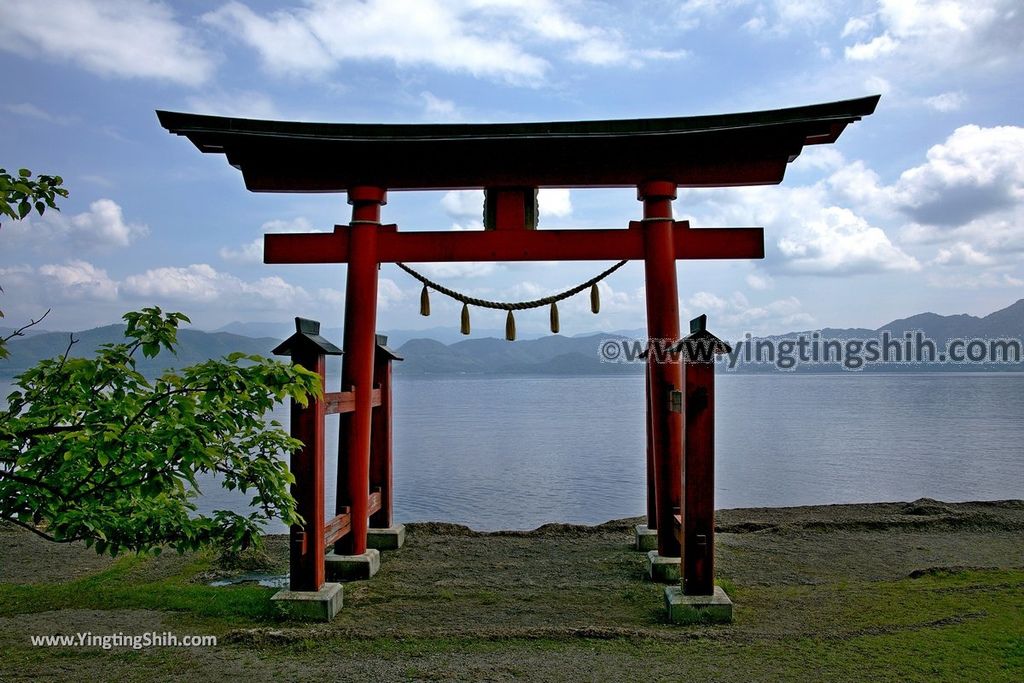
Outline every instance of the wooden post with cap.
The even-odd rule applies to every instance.
[[[291,455],[290,469],[295,479],[290,491],[296,502],[297,511],[304,523],[290,526],[290,569],[289,586],[291,591],[319,591],[325,581],[324,497],[325,493],[324,432],[325,404],[323,397],[310,395],[305,406],[291,398],[291,436],[303,443],[302,447]],[[295,317],[296,332],[272,351],[276,355],[289,355],[293,363],[318,374],[323,394],[325,371],[325,355],[342,355],[342,350],[319,335],[321,324],[317,321]]]
[[[730,346],[707,330],[707,315],[702,315],[690,321],[690,335],[680,341],[676,348],[683,358],[684,387],[683,391],[684,461],[682,482],[683,498],[683,544],[680,570],[684,595],[709,596],[714,593],[714,442],[715,356],[730,352]]]
[[[379,392],[380,404],[373,409],[371,433],[370,466],[369,474],[371,492],[380,494],[380,508],[370,516],[369,525],[370,529],[387,529],[392,527],[393,521],[392,426],[392,361],[403,359],[387,346],[387,336],[377,334],[376,339],[373,380],[374,390]]]

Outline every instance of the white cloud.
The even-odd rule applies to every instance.
[[[741,292],[735,291],[727,298],[705,291],[698,291],[685,302],[684,309],[687,316],[705,314],[709,315],[709,326],[728,336],[745,332],[758,333],[765,330],[772,330],[777,332],[780,327],[809,324],[813,322],[813,317],[803,311],[802,303],[795,297],[787,297],[760,304],[753,303]]]
[[[235,249],[227,247],[221,247],[218,252],[219,256],[226,261],[238,263],[261,263],[263,259],[264,247],[264,241],[262,236],[261,236]]]
[[[405,300],[406,296],[402,289],[390,278],[380,278],[378,282],[378,295],[377,300],[379,308],[386,310],[394,304]]]
[[[630,58],[628,50],[619,42],[605,39],[595,38],[579,43],[570,54],[571,60],[587,64],[601,66],[613,65],[627,62]]]
[[[456,219],[463,219],[467,218],[480,219],[483,213],[484,194],[483,190],[457,190],[445,192],[440,201],[442,207],[449,216]],[[566,217],[572,214],[573,209],[570,190],[561,188],[541,188],[538,193],[538,200],[541,222],[546,216],[557,217]]]
[[[829,171],[843,168],[845,160],[841,152],[832,146],[820,145],[806,147],[794,162],[791,168],[803,170],[824,170]]]
[[[9,104],[2,105],[4,109],[14,114],[47,122],[59,125],[67,125],[74,121],[74,117],[62,115],[56,115],[46,111],[31,103],[25,102],[21,103]]]
[[[101,199],[92,203],[88,212],[77,214],[70,219],[70,223],[73,233],[101,245],[107,245],[119,247],[126,247],[139,237],[148,234],[148,229],[145,225],[125,223],[122,210],[118,204],[109,199]]]
[[[4,226],[4,230],[14,244],[25,244],[48,253],[65,250],[73,252],[92,251],[114,248],[127,247],[139,238],[148,234],[148,226],[125,222],[121,207],[111,199],[100,199],[91,203],[88,211],[68,217],[58,212],[48,210],[42,217],[36,216]]]
[[[881,56],[889,54],[895,51],[899,43],[891,37],[887,32],[866,42],[846,47],[844,52],[847,59],[855,61],[865,61],[877,59]]]
[[[573,209],[571,199],[570,190],[566,189],[550,188],[541,188],[538,193],[538,201],[541,221],[545,216],[562,217],[566,217],[572,214]]]
[[[390,278],[379,278],[378,283],[377,305],[380,310],[388,310],[395,304],[403,301],[410,297]],[[345,293],[342,289],[330,288],[321,288],[317,290],[317,300],[336,309],[340,309],[345,304]]]
[[[936,111],[945,112],[956,111],[964,105],[967,99],[965,95],[961,92],[945,92],[938,95],[925,98],[924,103]]]
[[[869,30],[874,22],[874,15],[864,15],[866,16],[854,17],[848,19],[843,28],[840,37],[844,38],[861,34]]]
[[[264,252],[264,240],[262,235],[249,242],[243,244],[237,248],[221,247],[218,252],[219,256],[226,261],[238,263],[262,263]],[[265,233],[294,233],[325,232],[327,231],[314,229],[309,220],[304,217],[298,217],[292,220],[277,219],[265,222],[261,226],[261,230]]]
[[[918,261],[892,242],[884,230],[851,209],[838,204],[832,196],[827,182],[821,181],[810,186],[796,187],[747,188],[694,192],[706,202],[706,211],[698,222],[707,225],[762,225],[766,228],[767,258],[763,266],[770,271],[800,275],[821,275],[825,276],[894,271],[915,271],[921,267]]]
[[[457,109],[453,101],[441,98],[428,91],[424,91],[420,93],[423,104],[425,114],[428,119],[442,121],[450,121],[459,118]]]
[[[1002,217],[1009,210],[1019,211],[1024,200],[1024,128],[1012,126],[985,128],[973,125],[957,128],[945,142],[928,149],[926,162],[902,173],[894,188],[895,201],[917,224],[934,227],[933,232],[955,229],[988,216]],[[1024,231],[1023,225],[1017,233]]]
[[[679,5],[677,12],[677,23],[684,30],[691,30],[703,25],[721,22],[726,15],[739,15],[728,17],[732,21],[739,21],[741,28],[752,33],[776,36],[785,36],[796,30],[809,31],[829,21],[836,12],[833,0],[686,0]]]
[[[983,266],[992,264],[994,260],[992,257],[977,250],[969,244],[965,242],[958,242],[947,248],[941,248],[932,263],[938,265],[943,265],[954,266],[958,265]]]
[[[115,300],[118,296],[118,284],[110,278],[105,270],[96,267],[90,263],[82,260],[71,260],[63,264],[48,264],[38,267],[38,274],[42,277],[45,287],[65,300]]]
[[[799,226],[777,241],[778,248],[785,258],[784,269],[802,274],[837,275],[877,271],[913,271],[921,268],[917,260],[894,245],[882,229],[871,225],[863,218],[845,208],[830,206],[821,208],[813,215],[805,216]]]
[[[883,77],[876,74],[873,74],[865,79],[864,84],[864,88],[867,92],[879,94],[885,96],[892,94],[893,87],[890,81]]]
[[[708,20],[738,5],[745,4],[745,0],[684,0],[677,7],[677,24],[683,30],[692,30],[699,27]]]
[[[983,289],[1009,287],[1014,288],[1024,287],[1024,280],[1009,273],[983,272],[978,274],[962,273],[940,273],[930,274],[927,281],[931,287],[961,290],[966,289]]]
[[[767,20],[762,16],[755,16],[746,21],[741,27],[748,32],[756,34],[765,31],[767,27]]]
[[[273,119],[280,118],[280,113],[272,98],[264,93],[250,90],[230,91],[219,90],[211,93],[205,92],[201,95],[187,98],[188,107],[193,111],[204,114],[239,118],[262,119]]]
[[[892,190],[883,184],[879,175],[859,159],[836,169],[825,181],[829,190],[836,194],[837,199],[849,202],[860,210],[869,209],[875,212],[886,212],[892,205]]]
[[[501,267],[493,262],[441,262],[437,263],[430,263],[414,264],[415,269],[427,277],[433,279],[439,279],[448,278],[452,279],[481,277],[488,276],[496,272]]]
[[[278,276],[270,276],[249,282],[232,275],[218,271],[206,264],[193,264],[186,267],[159,267],[125,278],[122,288],[125,293],[137,298],[153,299],[159,301],[190,303],[217,303],[222,306],[247,309],[271,307],[280,310],[290,310],[310,300],[308,293],[301,287],[290,284]]]
[[[343,290],[331,288],[320,288],[317,292],[317,296],[320,301],[336,306],[343,306],[345,299],[345,294]]]
[[[846,47],[846,58],[853,61],[869,61],[888,60],[893,67],[927,76],[942,72],[941,68],[949,69],[972,65],[985,68],[1002,66],[1020,60],[1024,29],[1024,15],[1017,0],[892,0],[878,0],[873,24],[878,26],[876,34]],[[843,37],[863,35],[868,27],[853,23],[854,30],[844,32]]]
[[[543,78],[548,66],[545,60],[526,53],[514,42],[493,36],[488,37],[463,16],[466,9],[431,0],[421,0],[415,3],[396,3],[374,0],[359,4],[316,0],[304,8],[276,11],[266,16],[259,15],[240,2],[231,2],[204,17],[208,23],[236,35],[259,52],[266,68],[272,72],[322,74],[332,70],[341,62],[351,60],[387,60],[400,67],[427,66],[484,77],[495,77],[517,82],[537,82]]]
[[[52,59],[70,62],[99,75],[126,78],[148,78],[195,86],[205,83],[214,71],[213,59],[176,20],[172,11],[166,4],[144,0],[50,0],[46,2],[6,2],[0,5],[0,48],[25,56],[39,55]]]
[[[543,83],[551,69],[549,61],[529,50],[539,42],[561,48],[566,59],[596,66],[622,65],[635,66],[649,59],[679,59],[686,51],[630,48],[617,30],[590,25],[569,15],[566,6],[553,0],[422,0],[412,3],[397,3],[386,0],[369,0],[358,3],[335,0],[310,0],[305,7],[259,13],[234,0],[205,15],[204,22],[234,35],[259,53],[266,69],[272,73],[324,76],[350,61],[388,61],[400,68],[426,67],[533,87]]]
[[[446,192],[441,199],[441,205],[447,214],[453,218],[470,218],[481,219],[483,212],[484,191],[480,190],[457,190]]]
[[[759,290],[764,290],[772,288],[774,285],[774,281],[769,275],[755,272],[747,275],[745,279],[747,283],[752,289]]]
[[[88,316],[90,324],[94,324],[94,316],[100,311],[111,311],[119,298],[119,284],[109,276],[105,270],[81,259],[71,259],[61,263],[49,263],[38,267],[22,264],[0,269],[0,278],[6,295],[0,304],[10,320],[20,324],[32,319],[38,319],[49,308],[53,313],[47,318],[50,325],[64,325],[69,316]]]

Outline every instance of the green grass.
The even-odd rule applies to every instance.
[[[859,581],[854,577],[816,585],[746,586],[719,580],[736,604],[736,622],[730,626],[670,626],[660,621],[657,599],[660,589],[640,580],[604,594],[609,612],[621,616],[623,624],[641,627],[645,637],[579,638],[568,632],[525,637],[513,631],[508,637],[459,636],[431,637],[429,631],[379,639],[371,631],[358,638],[322,630],[302,638],[300,624],[287,624],[301,635],[288,643],[222,644],[235,657],[254,657],[265,666],[315,667],[326,661],[391,663],[396,677],[444,678],[447,665],[500,666],[504,672],[526,676],[543,672],[544,661],[560,660],[586,662],[566,669],[613,680],[628,676],[639,679],[775,680],[1024,681],[1024,570],[966,570],[929,573],[921,577],[882,582]],[[189,580],[210,566],[209,557],[199,556],[182,564],[172,576],[155,576],[144,558],[124,558],[102,573],[65,584],[0,585],[0,618],[61,609],[145,609],[170,611],[200,632],[221,633],[231,628],[274,624],[279,620],[269,599],[275,590],[252,586],[212,587]],[[171,674],[185,669],[189,655],[172,650],[119,653],[32,647],[15,643],[5,655],[0,672],[44,672],[71,666],[96,671],[115,664],[128,671]],[[508,605],[514,597],[499,590],[442,588],[417,596],[422,609],[448,611],[463,606]],[[520,590],[523,603],[560,600],[558,591],[540,585]],[[340,621],[358,627],[360,610],[374,611],[376,604],[359,604]],[[416,596],[372,594],[373,601],[408,601],[411,610]],[[358,588],[371,597],[373,581]]]
[[[148,559],[136,557],[122,557],[110,568],[97,574],[68,583],[50,584],[0,584],[0,617],[60,609],[148,609],[186,612],[199,617],[214,617],[233,622],[262,621],[280,618],[269,600],[276,589],[247,585],[216,587],[190,582],[191,577],[211,566],[208,556],[198,556],[187,564],[176,575],[157,580],[146,580],[143,572],[137,572]]]

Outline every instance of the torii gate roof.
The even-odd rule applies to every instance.
[[[470,189],[489,187],[632,187],[648,180],[674,181],[683,188],[772,184],[782,181],[787,164],[797,157],[805,145],[834,143],[848,124],[873,113],[880,96],[876,96],[777,110],[702,116],[642,119],[498,124],[362,124],[268,121],[157,111],[160,124],[170,132],[187,137],[202,153],[224,153],[229,163],[241,170],[248,190],[263,192],[339,192],[358,185],[372,185],[391,190]]]

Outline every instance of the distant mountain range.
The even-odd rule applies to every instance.
[[[641,363],[602,363],[598,353],[602,341],[610,339],[625,340],[642,338],[644,330],[626,330],[613,333],[593,333],[575,336],[551,335],[509,343],[500,337],[503,333],[495,329],[493,338],[461,339],[457,329],[435,328],[427,330],[397,330],[389,332],[389,345],[406,359],[396,365],[396,372],[405,376],[566,375],[600,375],[640,373]],[[893,338],[902,338],[905,333],[919,331],[940,345],[951,339],[1024,338],[1024,298],[1009,306],[986,316],[921,314],[889,322],[876,329],[854,328],[826,328],[817,331],[822,339],[871,339],[888,330]],[[180,347],[176,357],[139,360],[139,368],[144,374],[155,375],[167,367],[180,367],[236,351],[266,355],[295,328],[285,323],[232,323],[217,331],[207,332],[186,329],[179,332]],[[0,376],[14,376],[42,359],[62,354],[68,344],[69,332],[36,332],[9,342],[10,359],[0,362]],[[123,341],[124,325],[111,325],[75,333],[77,342],[71,352],[77,356],[90,356],[100,344]],[[864,368],[871,371],[929,370],[944,371],[980,370],[985,371],[1024,370],[1024,364],[970,365],[930,364],[910,366],[871,365]],[[841,370],[840,366],[800,366],[796,370],[816,372]],[[812,330],[765,337],[770,340],[793,339],[801,335],[810,337]],[[753,366],[741,365],[740,372],[774,371],[771,365]],[[340,345],[341,329],[327,328],[324,335]],[[337,359],[330,359],[329,372],[337,372]]]
[[[279,341],[272,338],[254,338],[226,333],[212,333],[186,329],[178,332],[179,345],[176,357],[163,353],[152,359],[139,356],[136,368],[146,376],[155,376],[169,367],[182,367],[213,358],[218,358],[237,351],[249,354],[269,355]],[[68,346],[71,332],[37,332],[8,342],[9,358],[0,362],[0,376],[10,377],[19,374],[43,359],[62,355]],[[110,325],[74,333],[75,342],[69,354],[74,357],[92,357],[101,344],[124,342],[125,325]]]

